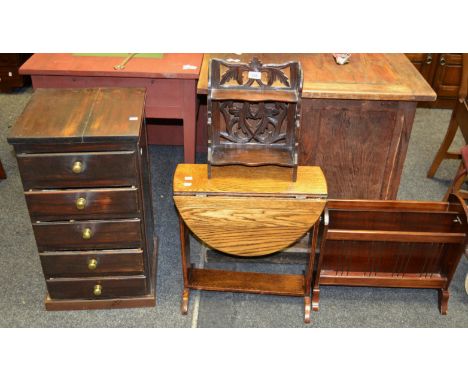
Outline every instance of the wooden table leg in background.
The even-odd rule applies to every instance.
[[[196,81],[185,80],[183,84],[184,90],[183,109],[184,117],[183,115],[184,147],[184,163],[195,163],[196,130],[196,106],[197,104]]]

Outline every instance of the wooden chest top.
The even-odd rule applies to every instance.
[[[173,186],[174,195],[191,195],[202,194],[213,195],[220,194],[224,195],[251,196],[304,197],[327,198],[327,187],[324,175],[320,167],[312,166],[298,166],[297,182],[291,182],[290,169],[273,166],[254,167],[236,166],[216,167],[212,168],[212,178],[208,179],[206,164],[179,164],[176,169]]]
[[[73,143],[121,141],[137,141],[140,135],[141,121],[144,116],[145,89],[135,88],[92,88],[88,89],[37,89],[21,115],[12,128],[8,138],[9,143]]]
[[[376,100],[411,101],[432,101],[436,100],[436,94],[424,78],[404,54],[364,54],[353,53],[349,64],[337,66],[331,54],[304,54],[252,53],[239,55],[223,53],[224,54],[205,54],[198,83],[198,94],[206,94],[208,86],[208,66],[210,58],[233,59],[248,63],[254,55],[264,63],[283,63],[289,61],[299,61],[302,66],[304,77],[302,98]]]

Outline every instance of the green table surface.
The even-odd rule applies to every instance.
[[[133,53],[73,53],[74,56],[81,56],[100,57],[98,56],[105,57],[126,57]],[[162,53],[136,53],[134,57],[135,58],[155,58],[159,59],[164,57]]]

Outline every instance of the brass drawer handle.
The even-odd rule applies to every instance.
[[[100,296],[102,292],[102,286],[98,284],[96,285],[94,285],[93,292],[94,295],[96,296]]]
[[[83,172],[84,171],[84,167],[82,162],[80,161],[75,161],[72,166],[72,169],[73,173],[78,174]]]
[[[444,56],[442,54],[440,60],[440,65],[443,66],[446,64],[446,60]]]
[[[95,270],[97,267],[98,263],[96,259],[89,259],[87,265],[89,270]]]
[[[83,239],[88,240],[92,237],[92,232],[90,228],[85,228],[82,232],[82,237]]]
[[[83,210],[86,206],[87,200],[83,197],[79,197],[76,201],[75,205],[78,210]]]
[[[428,53],[430,54],[427,54],[426,60],[426,64],[429,65],[432,63],[432,54]]]

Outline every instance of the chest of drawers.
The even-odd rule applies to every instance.
[[[13,127],[8,140],[15,148],[24,191],[48,292],[45,301],[46,310],[119,308],[155,306],[156,262],[157,247],[154,234],[151,198],[151,184],[144,117],[145,90],[120,88],[106,89],[38,89]]]

